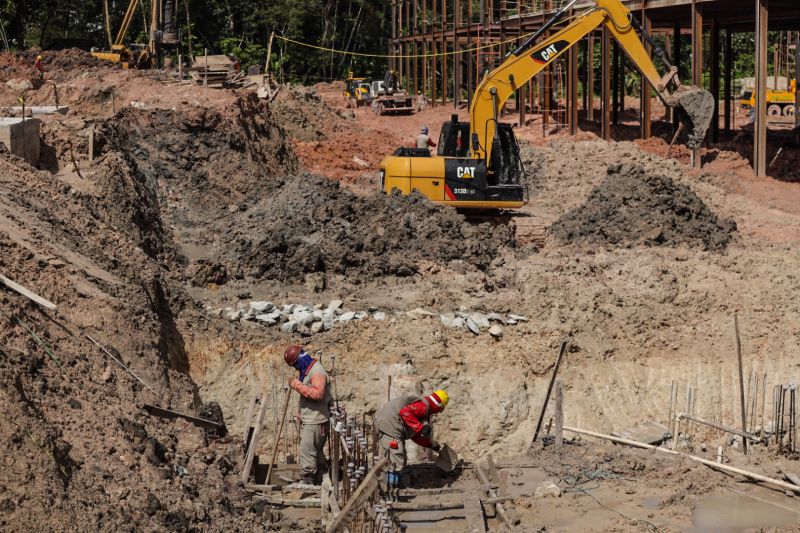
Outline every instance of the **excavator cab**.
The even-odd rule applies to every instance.
[[[459,208],[490,210],[521,208],[527,202],[527,190],[521,183],[524,173],[519,154],[519,147],[510,125],[500,124],[497,130],[496,147],[487,167],[485,159],[475,157],[470,143],[471,135],[470,122],[459,122],[457,115],[452,115],[451,120],[443,124],[435,157],[427,148],[400,148],[381,162],[381,182],[383,190],[388,193],[398,190],[405,195],[417,190],[432,201]]]
[[[520,157],[519,146],[511,125],[500,122],[494,142],[487,178],[490,185],[504,185],[520,184],[524,175],[524,168]],[[450,121],[443,124],[440,135],[437,152],[437,156],[464,158],[468,157],[470,150],[468,141],[471,137],[470,122],[459,122],[457,115],[453,115]]]

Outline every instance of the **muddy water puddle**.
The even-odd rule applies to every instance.
[[[784,527],[800,525],[800,506],[796,512],[787,505],[780,505],[764,500],[745,495],[735,494],[705,496],[697,501],[693,514],[693,526],[689,531],[696,533],[731,531],[742,531],[753,528]]]

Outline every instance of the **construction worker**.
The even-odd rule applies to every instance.
[[[443,390],[438,390],[427,396],[405,395],[392,399],[375,414],[375,422],[380,435],[379,445],[380,453],[390,461],[387,473],[387,487],[390,497],[396,494],[400,484],[400,476],[407,462],[407,457],[405,441],[409,438],[418,445],[439,452],[442,447],[434,440],[430,419],[433,414],[441,413],[449,402],[449,395]]]
[[[325,468],[324,446],[328,435],[328,423],[330,415],[331,391],[327,373],[320,362],[311,356],[299,345],[292,345],[285,349],[284,358],[286,363],[299,371],[299,379],[290,379],[289,386],[300,394],[298,409],[298,416],[301,424],[300,439],[300,454],[299,461],[304,483],[319,485]]]
[[[43,80],[44,74],[44,68],[42,62],[43,59],[41,55],[37,55],[34,65],[35,69],[39,72],[39,78]]]
[[[426,149],[430,147],[436,147],[436,143],[430,138],[429,134],[429,130],[427,126],[421,128],[420,134],[416,138],[416,148],[421,149]]]

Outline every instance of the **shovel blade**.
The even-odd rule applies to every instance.
[[[441,448],[439,454],[434,463],[440,470],[447,472],[452,472],[455,468],[458,462],[458,457],[456,452],[445,443]]]
[[[710,92],[695,86],[683,86],[672,95],[677,101],[677,105],[679,118],[684,125],[687,146],[692,149],[698,148],[702,145],[714,115],[715,101]]]

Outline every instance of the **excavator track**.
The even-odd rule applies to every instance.
[[[495,225],[505,225],[511,228],[514,233],[514,238],[518,247],[522,247],[532,245],[540,248],[544,247],[547,241],[547,230],[551,221],[526,213],[511,211],[463,211],[462,213],[468,222],[475,224],[488,223]]]

